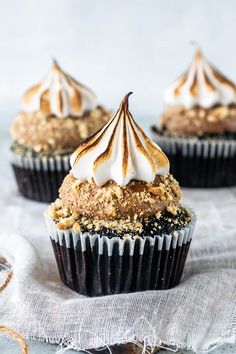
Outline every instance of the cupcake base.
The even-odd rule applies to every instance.
[[[73,290],[81,294],[89,296],[98,296],[141,291],[148,290],[163,290],[171,288],[179,284],[185,263],[191,241],[180,247],[166,251],[158,251],[156,247],[146,249],[145,254],[141,255],[130,256],[127,252],[122,256],[116,255],[110,256],[97,254],[93,259],[92,265],[90,258],[91,250],[79,253],[75,250],[71,248],[65,248],[53,240],[51,240],[61,279],[63,283]],[[79,279],[76,272],[80,272],[80,278]],[[176,270],[171,273],[172,268]],[[93,252],[98,250],[94,249]]]
[[[212,159],[207,159],[202,157],[194,156],[195,157],[187,156],[183,156],[181,153],[177,154],[171,154],[165,151],[170,161],[171,168],[170,169],[170,173],[174,175],[179,182],[181,187],[202,188],[211,188],[230,187],[236,185],[236,157],[233,159],[225,158],[221,158],[216,160]]]
[[[70,230],[64,231],[58,230],[52,220],[46,216],[46,220],[55,256],[61,279],[63,283],[72,289],[81,294],[89,296],[98,296],[149,290],[160,290],[169,289],[179,284],[183,271],[192,237],[195,221],[195,216],[188,226],[170,235],[127,238],[101,236],[97,234],[83,233],[74,232]]]
[[[42,202],[49,203],[53,201],[58,198],[58,190],[62,184],[63,180],[69,171],[69,154],[68,156],[58,157],[41,158],[29,157],[23,157],[15,156],[12,160],[12,166],[18,187],[20,194],[24,197],[36,201]]]
[[[154,139],[167,155],[170,161],[170,172],[179,182],[182,187],[212,188],[236,186],[236,141],[232,140],[222,139],[205,138],[200,139],[194,138],[177,138],[164,136],[155,132],[155,129],[153,132]]]

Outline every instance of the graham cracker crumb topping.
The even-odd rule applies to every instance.
[[[179,204],[181,193],[178,182],[169,174],[162,176],[157,176],[154,182],[148,183],[140,181],[132,181],[126,186],[119,186],[111,180],[102,187],[98,187],[93,180],[81,183],[70,173],[65,179],[59,191],[63,206],[68,207],[72,213],[76,213],[88,217],[98,217],[104,219],[122,219],[127,216],[133,217],[137,214],[137,217],[149,217],[154,215],[159,212],[167,209],[171,212],[175,213],[175,207]]]
[[[85,112],[83,116],[79,117],[69,116],[70,117],[59,118],[53,115],[40,112],[29,113],[25,112],[20,112],[12,123],[11,130],[12,136],[14,140],[21,144],[32,148],[36,152],[46,152],[52,149],[71,148],[75,149],[79,144],[103,126],[109,119],[112,113],[107,111],[102,107],[98,106],[93,110]]]
[[[162,230],[167,228],[172,229],[180,228],[186,225],[191,220],[191,216],[185,209],[178,205],[174,211],[174,215],[164,210],[155,215],[150,218],[141,218],[137,215],[115,220],[97,218],[99,217],[91,218],[73,213],[62,205],[62,201],[59,199],[51,205],[49,215],[55,222],[59,230],[66,230],[70,229],[75,232],[82,232],[91,231],[97,233],[105,232],[103,231],[108,229],[110,234],[114,233],[118,235],[127,235],[125,236],[139,235],[148,231],[151,235],[162,232]]]
[[[168,106],[161,119],[161,127],[169,132],[173,134],[180,134],[184,135],[193,134],[202,135],[206,133],[236,132],[236,105],[233,104],[229,105],[217,105],[213,107],[206,109],[199,106],[189,109],[182,107],[169,107]]]

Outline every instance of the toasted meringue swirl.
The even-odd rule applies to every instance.
[[[81,145],[78,148],[71,156],[72,173],[78,180],[83,181],[92,178],[99,187],[111,180],[115,181],[118,185],[122,186],[126,185],[132,180],[138,180],[148,182],[154,181],[156,175],[164,175],[169,172],[169,163],[168,159],[159,146],[153,143],[145,134],[142,130],[135,122],[128,108],[128,98],[131,92],[123,98],[123,99],[117,112],[105,126],[93,136]]]
[[[167,89],[164,96],[166,104],[172,106],[182,106],[188,109],[196,106],[200,106],[204,108],[209,108],[218,104],[221,105],[227,105],[236,103],[236,85],[228,79],[210,63],[207,61],[199,47],[196,47],[194,58],[188,70],[176,81]]]
[[[87,111],[89,111],[95,108],[97,104],[96,96],[92,91],[74,79],[62,70],[56,61],[54,61],[52,69],[46,77],[39,83],[28,90],[26,92],[23,97],[23,110],[26,112],[41,112],[51,114],[61,118],[71,116],[81,116]]]

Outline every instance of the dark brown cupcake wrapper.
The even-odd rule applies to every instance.
[[[236,186],[236,141],[232,140],[203,139],[166,137],[153,132],[153,137],[154,139],[167,155],[170,161],[170,171],[182,186],[189,187],[210,188]]]
[[[68,173],[70,169],[70,162],[69,164],[70,155],[59,156],[53,157],[44,157],[42,158],[26,156],[19,156],[15,154],[12,154],[11,162],[17,183],[20,193],[26,198],[37,201],[48,203],[53,202],[58,196],[58,190],[62,183],[64,178]]]
[[[132,238],[109,237],[96,234],[74,232],[71,230],[58,230],[53,220],[46,216],[46,221],[60,275],[63,283],[80,294],[91,296],[95,296],[124,293],[148,290],[162,290],[171,288],[179,284],[183,271],[194,229],[196,220],[193,212],[193,218],[188,226],[169,235],[140,237]]]

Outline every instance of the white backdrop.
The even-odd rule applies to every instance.
[[[51,67],[51,57],[57,58],[62,67],[79,80],[89,86],[97,93],[99,100],[111,108],[117,106],[121,96],[131,89],[136,93],[131,99],[132,110],[139,121],[147,128],[150,122],[155,120],[162,109],[162,90],[188,66],[193,54],[193,49],[189,43],[192,39],[198,41],[208,57],[231,78],[236,80],[236,0],[180,0],[176,1],[158,0],[118,0],[93,0],[14,0],[8,1],[0,0],[0,126],[7,128],[14,115],[20,107],[21,96],[25,89],[43,77]]]

